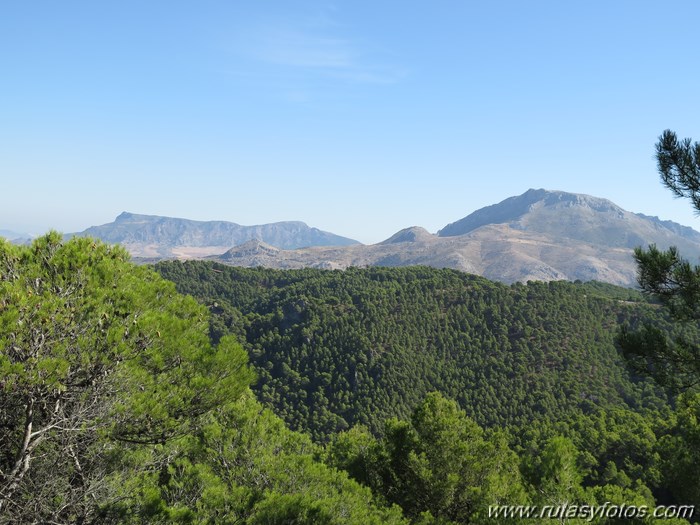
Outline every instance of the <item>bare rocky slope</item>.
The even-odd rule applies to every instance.
[[[661,247],[677,246],[684,256],[696,263],[700,258],[700,234],[691,228],[657,218],[629,212],[605,199],[585,195],[539,189],[533,190],[476,211],[433,234],[418,226],[403,229],[379,244],[362,245],[350,239],[312,228],[301,222],[284,222],[255,226],[245,226],[223,221],[204,222],[154,216],[123,213],[112,223],[90,228],[76,235],[94,236],[107,242],[123,244],[137,260],[152,261],[167,258],[209,258],[231,265],[252,267],[293,268],[307,267],[341,269],[353,266],[398,266],[421,265],[452,268],[508,283],[531,280],[597,280],[625,286],[635,286],[636,269],[632,256],[633,247],[655,244]]]
[[[504,282],[535,280],[597,280],[625,286],[634,286],[636,282],[636,267],[632,258],[633,247],[653,244],[663,248],[676,245],[686,257],[696,262],[700,257],[700,233],[675,223],[626,211],[608,200],[585,195],[535,189],[477,211],[447,226],[434,235],[419,227],[406,228],[380,244],[339,247],[317,247],[294,250],[280,250],[256,240],[230,249],[222,255],[211,257],[224,263],[240,266],[262,266],[278,268],[295,268],[308,267],[340,269],[352,266],[396,266],[419,265],[454,268]]]

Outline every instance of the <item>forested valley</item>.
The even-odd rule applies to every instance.
[[[601,283],[533,282],[508,286],[456,271],[421,267],[349,269],[345,271],[242,269],[209,262],[161,262],[156,270],[177,284],[179,291],[196,296],[212,313],[210,335],[213,341],[232,333],[244,344],[257,377],[252,387],[261,402],[275,411],[292,429],[311,435],[315,442],[325,447],[325,463],[343,469],[385,501],[399,505],[414,522],[427,512],[435,518],[467,523],[495,501],[540,501],[555,497],[562,501],[696,503],[700,492],[696,467],[700,449],[697,421],[700,399],[690,391],[679,397],[644,375],[637,374],[614,344],[622,327],[633,330],[648,323],[670,334],[698,339],[693,327],[673,324],[664,310],[638,292]],[[481,457],[470,464],[460,463],[459,457]]]
[[[691,387],[677,392],[636,371],[645,363],[625,359],[616,344],[625,326],[630,332],[647,325],[675,337],[698,340],[693,327],[672,323],[664,308],[634,291],[597,283],[539,282],[507,286],[455,271],[420,267],[351,269],[345,271],[240,269],[209,262],[168,262],[152,267],[132,265],[125,250],[85,238],[68,240],[53,232],[24,247],[0,242],[0,523],[398,524],[503,523],[689,523],[682,518],[587,516],[531,519],[490,515],[497,505],[533,505],[557,507],[687,505],[699,504],[700,397]]]

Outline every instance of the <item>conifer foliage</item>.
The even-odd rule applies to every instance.
[[[81,238],[65,242],[59,234],[51,233],[22,248],[0,241],[0,523],[276,523],[285,519],[301,523],[402,523],[401,510],[375,506],[371,492],[316,460],[317,451],[307,437],[288,431],[280,420],[258,404],[247,389],[252,377],[243,348],[231,337],[221,337],[212,345],[209,336],[209,312],[192,298],[177,294],[175,287],[148,268],[132,265],[125,250]]]

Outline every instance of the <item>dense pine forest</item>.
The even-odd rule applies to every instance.
[[[212,338],[234,333],[243,339],[258,377],[255,389],[263,403],[273,407],[295,429],[306,431],[319,441],[359,423],[377,434],[388,417],[408,417],[429,391],[436,390],[457,401],[480,426],[523,426],[544,418],[560,420],[574,413],[592,413],[597,407],[639,409],[667,407],[668,396],[648,379],[632,377],[612,341],[620,324],[639,324],[641,319],[652,319],[671,331],[658,310],[632,291],[599,284],[535,283],[510,287],[456,271],[422,267],[353,269],[345,271],[240,269],[202,262],[163,262],[157,271],[178,285],[178,289],[209,305],[214,316]]]
[[[165,262],[156,266],[161,275],[176,282],[179,291],[196,296],[212,313],[210,334],[213,341],[233,333],[243,342],[257,377],[253,387],[257,397],[296,430],[310,434],[317,443],[326,444],[326,463],[343,469],[388,502],[399,504],[412,520],[427,511],[460,523],[469,521],[479,503],[437,500],[424,503],[413,501],[416,491],[425,493],[428,480],[458,478],[470,468],[457,462],[450,446],[486,447],[483,460],[496,456],[503,461],[489,470],[512,475],[508,488],[521,487],[525,494],[548,483],[547,478],[547,455],[556,452],[569,458],[575,471],[566,497],[626,501],[697,502],[699,486],[692,465],[698,459],[697,422],[698,399],[689,394],[679,399],[645,376],[634,375],[614,343],[622,326],[634,328],[649,322],[671,334],[679,330],[657,304],[650,303],[638,292],[599,283],[534,282],[507,286],[460,272],[419,267],[352,269],[344,271],[244,269],[203,262]],[[451,421],[441,431],[457,433],[448,439],[424,428],[426,405]],[[410,465],[418,457],[425,465]],[[493,487],[487,491],[501,501]]]
[[[698,505],[700,490],[697,469],[700,452],[700,398],[691,388],[680,395],[632,372],[614,344],[622,327],[654,326],[671,334],[680,332],[659,307],[636,292],[595,283],[532,283],[507,286],[454,271],[423,268],[277,271],[233,268],[207,262],[161,263],[156,269],[131,264],[125,250],[88,239],[65,240],[53,232],[24,247],[0,241],[0,523],[362,524],[637,523],[689,523],[678,517],[661,520],[649,514],[630,519],[614,514],[560,514],[530,518],[492,514],[501,505],[531,505],[562,510],[664,505]],[[693,330],[683,329],[685,338],[697,338]]]
[[[192,299],[178,294],[174,286],[147,268],[131,265],[127,251],[87,239],[75,239],[63,244],[62,236],[52,233],[24,248],[0,241],[0,524],[71,523],[174,523],[191,524],[352,523],[359,524],[407,523],[399,507],[391,507],[337,469],[324,465],[319,459],[322,450],[306,436],[286,429],[282,421],[260,405],[247,387],[252,378],[243,349],[234,339],[225,337],[209,344],[209,312]]]

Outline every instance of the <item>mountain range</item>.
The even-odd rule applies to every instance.
[[[293,249],[311,246],[345,246],[359,243],[355,240],[340,236],[311,227],[300,221],[291,221],[251,226],[243,226],[232,222],[220,221],[201,221],[123,212],[111,223],[99,226],[94,226],[73,235],[95,237],[109,243],[120,244],[127,248],[134,257],[153,258],[189,258],[220,253],[232,247],[253,239],[284,249]]]
[[[694,262],[700,258],[700,233],[687,226],[624,210],[609,200],[586,195],[532,188],[523,194],[478,210],[448,225],[433,234],[418,226],[405,228],[379,244],[368,245],[311,227],[302,222],[282,222],[247,227],[224,221],[206,222],[123,212],[111,223],[93,227],[72,235],[97,237],[106,242],[123,244],[137,260],[148,261],[171,258],[208,258],[232,265],[248,267],[344,269],[348,267],[421,265],[457,269],[507,283],[532,280],[596,280],[626,286],[635,286],[636,268],[632,255],[634,247],[655,244],[661,248],[676,246],[684,256]]]
[[[340,269],[352,266],[397,266],[424,265],[457,269],[507,283],[532,280],[597,280],[625,286],[634,286],[636,282],[636,266],[632,257],[633,247],[654,244],[662,248],[676,245],[684,256],[694,261],[700,257],[700,233],[676,223],[626,211],[608,200],[585,195],[539,189],[533,190],[479,210],[442,228],[436,235],[416,226],[402,230],[383,242],[373,245],[358,245],[343,247],[316,247],[299,250],[282,250],[256,240],[232,248],[223,254],[211,258],[233,265],[284,268],[310,267]]]
[[[5,229],[0,229],[0,236],[10,241],[15,242],[24,242],[32,237],[28,234]]]

